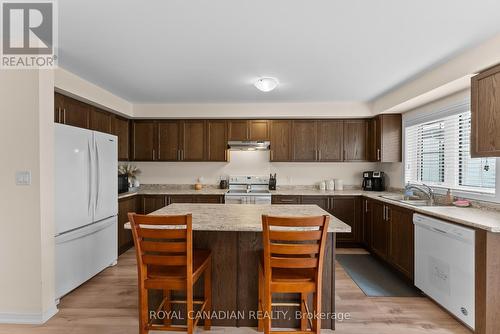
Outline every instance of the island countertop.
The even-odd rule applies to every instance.
[[[169,215],[192,214],[193,226],[193,230],[204,231],[240,231],[257,232],[262,231],[262,222],[261,217],[263,214],[273,216],[315,216],[326,215],[330,216],[330,221],[328,232],[351,232],[351,227],[321,208],[316,205],[291,205],[269,204],[265,205],[251,204],[189,204],[173,203],[150,214],[153,215]],[[130,229],[130,223],[126,223],[125,228]],[[157,228],[171,228],[171,226],[160,226]]]

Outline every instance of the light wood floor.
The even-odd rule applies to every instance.
[[[118,265],[103,272],[61,300],[59,313],[42,326],[14,325],[0,325],[0,334],[137,334],[137,303],[135,253],[131,250],[119,258]],[[341,267],[337,263],[336,274],[336,294],[337,312],[350,312],[352,320],[337,323],[335,333],[325,329],[324,333],[351,334],[367,334],[468,333],[472,333],[426,298],[391,298],[383,297],[367,298]],[[215,328],[209,333],[257,334],[254,328]],[[342,253],[350,252],[363,253],[358,250],[341,250]],[[208,333],[199,328],[198,333]]]

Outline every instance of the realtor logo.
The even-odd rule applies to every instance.
[[[11,0],[2,0],[1,5],[2,31],[1,68],[26,69],[52,68],[56,66],[55,43],[57,40],[55,25],[55,6],[54,2],[49,0],[24,2]]]

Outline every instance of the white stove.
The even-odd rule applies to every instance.
[[[229,176],[229,189],[225,196],[225,204],[271,204],[271,194],[269,190],[269,177],[265,176]]]

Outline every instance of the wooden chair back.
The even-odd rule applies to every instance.
[[[264,264],[265,272],[271,274],[273,268],[300,269],[314,269],[316,273],[316,279],[320,279],[322,271],[323,261],[329,221],[329,215],[306,217],[277,217],[262,215],[263,232]],[[296,228],[304,229],[297,232]]]
[[[147,277],[147,271],[150,266],[161,267],[186,267],[186,277],[192,277],[193,250],[192,233],[192,215],[141,215],[134,213],[128,213],[131,226],[134,243],[136,251],[140,282]],[[169,228],[157,228],[162,225],[169,225]]]

